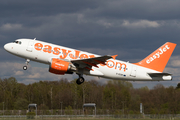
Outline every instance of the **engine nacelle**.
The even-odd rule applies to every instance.
[[[71,72],[76,71],[76,68],[72,63],[65,61],[55,58],[53,58],[50,65],[49,70],[49,72],[56,74],[63,75],[67,72]]]

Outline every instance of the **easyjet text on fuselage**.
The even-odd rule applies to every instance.
[[[83,52],[76,50],[70,50],[63,48],[57,47],[53,47],[50,45],[44,45],[41,43],[36,43],[34,46],[34,48],[38,51],[42,51],[46,53],[57,55],[59,55],[59,58],[63,59],[67,59],[68,55],[71,59],[81,59],[94,58],[95,56],[95,55],[83,53]],[[124,69],[124,73],[127,69],[127,65],[124,63],[118,62],[118,61],[116,62],[112,60],[106,60],[108,61],[104,64],[100,63],[102,62],[98,63],[102,66],[106,66],[105,65],[109,68],[113,68],[115,69],[119,68],[119,70],[120,70]]]

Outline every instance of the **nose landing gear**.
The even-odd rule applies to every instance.
[[[30,61],[29,59],[26,60],[26,64],[27,65],[23,66],[23,70],[27,70],[27,67]]]
[[[27,66],[23,66],[23,70],[27,70]]]

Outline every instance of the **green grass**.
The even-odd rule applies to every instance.
[[[128,119],[114,118],[55,118],[51,117],[53,118],[40,118],[34,119],[20,118],[0,118],[0,120],[139,120],[137,119]],[[147,119],[142,118],[142,119],[139,119],[141,120],[180,120],[180,118],[170,119],[151,119],[147,118]]]
[[[162,119],[162,118],[160,119],[156,118],[152,118],[152,119],[148,117],[146,118],[128,118],[130,119],[126,118],[114,118],[111,116],[107,117],[109,116],[101,116],[97,117],[99,116],[95,117],[91,116],[92,117],[86,116],[82,116],[84,117],[80,116],[74,117],[70,116],[72,117],[64,116],[59,117],[61,116],[39,116],[35,119],[27,119],[27,117],[23,116],[25,117],[18,117],[20,116],[14,117],[7,117],[7,116],[4,118],[0,117],[0,120],[180,120],[180,118],[173,118],[169,119],[171,118]]]

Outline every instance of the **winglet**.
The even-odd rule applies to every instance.
[[[176,44],[174,43],[167,42],[151,54],[141,61],[137,63],[134,64],[145,67],[151,69],[161,72],[163,72],[164,69],[174,50],[176,46]]]
[[[115,61],[115,58],[119,55],[115,55],[111,56]]]

